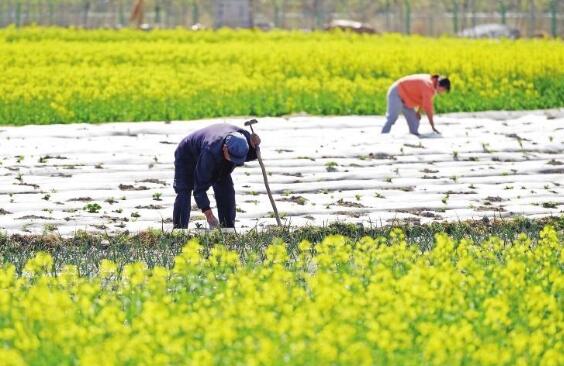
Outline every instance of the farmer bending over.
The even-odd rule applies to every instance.
[[[396,121],[400,113],[403,113],[407,121],[410,133],[419,136],[418,130],[421,117],[420,110],[424,111],[434,132],[439,133],[434,124],[433,115],[433,99],[436,93],[441,94],[446,92],[450,92],[450,79],[438,75],[420,74],[403,77],[392,84],[387,94],[387,104],[386,122],[382,130],[383,134],[389,133],[392,126]]]
[[[175,165],[174,188],[177,195],[174,206],[173,217],[173,228],[187,228],[191,209],[191,196],[192,191],[198,207],[205,215],[210,228],[220,227],[234,228],[236,214],[235,193],[231,173],[236,166],[241,166],[247,161],[255,160],[257,157],[255,148],[260,144],[260,137],[255,134],[251,135],[248,131],[229,124],[215,124],[194,132],[183,139],[178,146],[175,152]],[[210,203],[206,191],[213,186],[218,211],[219,221],[214,215],[210,207]]]

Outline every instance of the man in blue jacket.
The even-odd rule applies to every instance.
[[[177,195],[174,206],[173,217],[173,228],[187,228],[190,215],[192,190],[197,206],[205,215],[210,228],[220,227],[234,228],[236,214],[235,193],[231,173],[235,167],[257,158],[256,148],[260,143],[260,139],[257,135],[235,126],[227,124],[215,124],[194,132],[182,140],[175,151],[175,167],[174,188]],[[215,217],[210,207],[207,190],[213,186],[216,201],[219,219]]]

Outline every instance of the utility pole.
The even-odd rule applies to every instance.
[[[453,10],[453,28],[454,34],[457,34],[459,31],[459,7],[458,0],[452,0]]]
[[[551,31],[552,37],[556,38],[558,35],[557,28],[557,24],[558,4],[559,0],[551,0],[550,3],[551,24]]]
[[[508,24],[507,23],[507,5],[505,1],[499,1],[499,9],[501,17],[501,23],[504,25]]]
[[[529,30],[528,34],[530,38],[531,37],[534,36],[536,29],[536,10],[535,1],[533,0],[529,0]]]
[[[314,10],[315,24],[315,28],[318,29],[322,27],[323,17],[322,1],[320,0],[314,0]]]
[[[409,0],[404,0],[405,12],[405,18],[404,16],[405,24],[405,33],[409,35],[410,33],[411,35],[411,1]]]

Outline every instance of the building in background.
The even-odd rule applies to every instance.
[[[215,0],[214,7],[214,27],[217,28],[225,27],[238,28],[248,28],[253,27],[251,5],[251,0]]]

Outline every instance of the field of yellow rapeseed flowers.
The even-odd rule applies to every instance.
[[[87,365],[137,364],[144,365],[190,364],[195,365],[367,365],[378,364],[413,365],[562,365],[564,361],[564,278],[562,273],[564,258],[562,233],[547,225],[536,238],[520,234],[510,243],[493,236],[479,243],[466,239],[456,241],[444,234],[437,234],[432,248],[424,251],[408,242],[402,229],[393,229],[389,236],[354,240],[339,236],[328,236],[319,243],[302,242],[292,251],[280,240],[274,240],[264,251],[247,253],[244,259],[223,245],[206,248],[193,239],[187,242],[171,268],[157,266],[150,268],[140,262],[121,265],[102,259],[96,274],[83,274],[73,265],[66,265],[54,272],[52,255],[41,252],[27,262],[19,273],[11,263],[0,268],[0,359],[4,365],[82,364]]]
[[[449,75],[453,83],[453,93],[436,101],[438,111],[512,110],[557,107],[564,107],[564,43],[559,40],[530,40],[510,41],[409,37],[397,35],[371,36],[340,33],[312,33],[277,31],[267,33],[229,30],[196,32],[181,30],[157,30],[150,32],[127,30],[86,30],[32,27],[20,29],[10,28],[0,31],[0,124],[161,120],[182,120],[206,117],[242,115],[273,116],[305,111],[311,114],[382,114],[385,109],[385,95],[388,87],[396,79],[409,73],[430,72]]]

